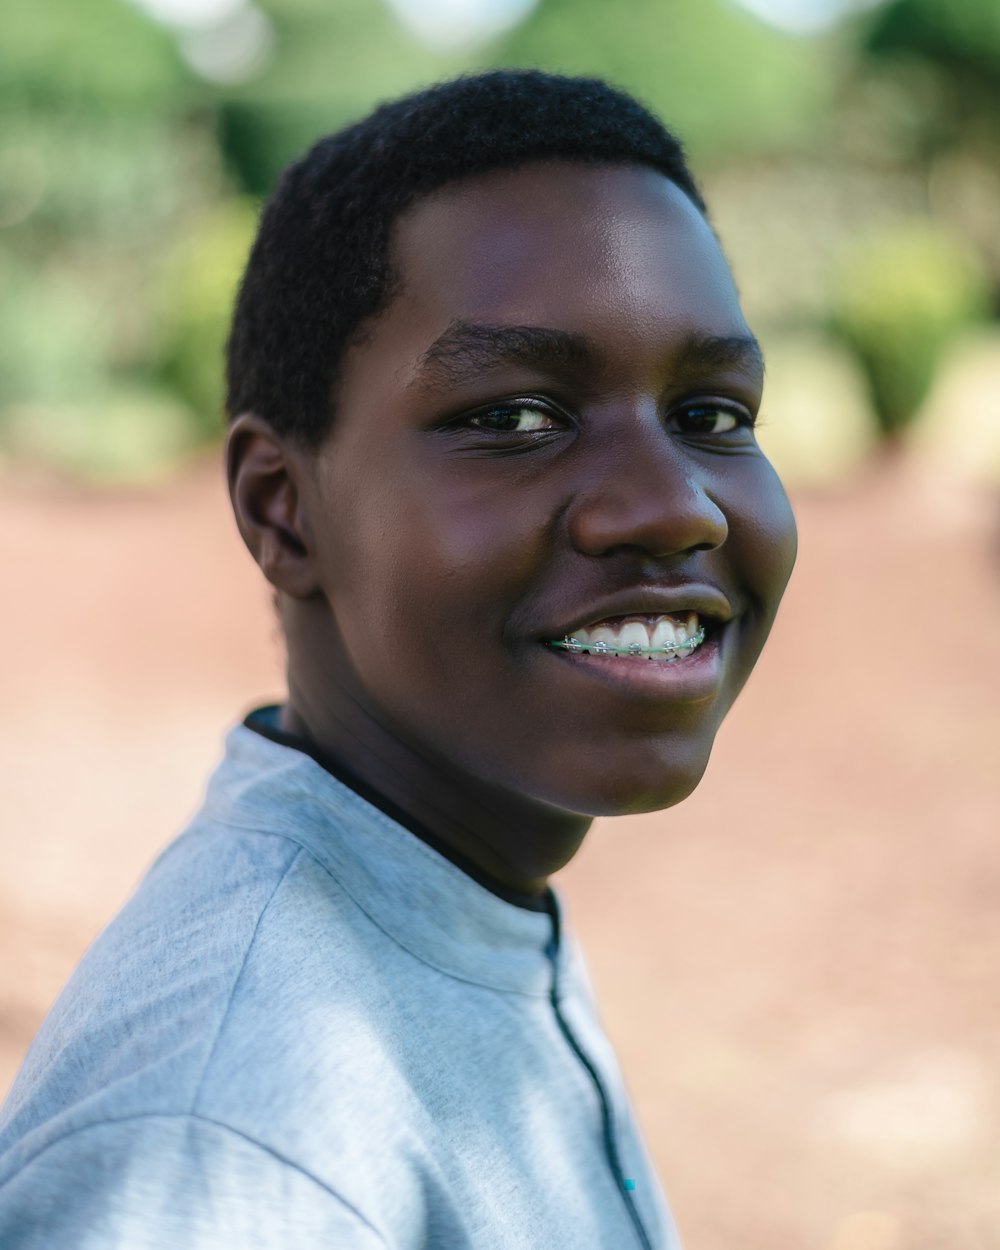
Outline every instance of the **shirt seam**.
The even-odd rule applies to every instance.
[[[66,1142],[71,1138],[94,1129],[139,1121],[196,1121],[210,1125],[246,1142],[307,1179],[323,1192],[345,1207],[377,1237],[382,1245],[386,1244],[380,1233],[360,1211],[345,1198],[306,1169],[268,1145],[226,1123],[192,1110],[184,1113],[143,1112],[125,1116],[105,1118],[74,1127],[40,1148],[28,1158],[0,1185],[0,1190],[13,1182],[18,1176],[50,1150]]]
[[[418,836],[321,765],[315,758],[299,749],[272,739],[240,722],[240,726],[255,737],[257,741],[263,740],[293,754],[293,758],[281,771],[294,777],[304,767],[317,770],[325,787],[332,783],[353,804],[363,804],[367,811],[383,830],[392,833],[402,828],[413,839],[413,849],[428,862],[442,866],[459,880],[471,881],[488,895],[512,907],[534,914],[545,914],[544,909],[525,908],[502,897],[477,881],[446,856],[429,845]],[[317,792],[314,786],[304,785],[306,793],[334,815],[341,815],[332,796]],[[238,810],[240,799],[232,805]],[[224,819],[220,814],[216,813],[216,819]]]
[[[350,777],[342,776],[333,766],[337,761],[326,764],[310,749],[314,744],[285,741],[273,735],[275,728],[267,724],[249,724],[254,712],[250,712],[241,722],[242,727],[273,744],[293,751],[319,767],[325,780],[331,779],[340,787],[348,791],[348,801],[359,801],[372,809],[384,827],[400,827],[414,836],[421,852],[442,860],[491,894],[507,904],[529,912],[547,913],[548,909],[541,898],[536,900],[536,905],[528,906],[514,898],[509,898],[481,880],[450,857],[447,851],[429,841],[434,835],[428,829],[426,839],[420,828],[426,829],[423,823],[405,813],[394,800],[389,799],[368,783],[358,777],[357,784],[364,786],[370,793],[358,789]],[[383,801],[400,811],[398,816],[382,806]],[[327,806],[325,795],[314,795]],[[287,732],[279,729],[277,733],[283,735]]]
[[[298,853],[288,866],[289,870],[300,855],[304,854],[338,886],[376,928],[398,947],[429,968],[462,983],[504,994],[515,994],[539,1000],[547,999],[551,991],[551,986],[537,991],[485,983],[467,976],[463,976],[413,951],[382,925],[348,888],[314,852],[307,843],[299,841],[295,834],[233,821],[216,815],[216,823],[236,831],[283,839],[298,847]],[[211,1055],[206,1062],[206,1069],[211,1059]]]
[[[195,1090],[191,1099],[189,1111],[193,1115],[199,1115],[197,1108],[211,1064],[217,1051],[241,981],[243,977],[265,916],[278,891],[281,887],[290,871],[303,853],[304,849],[301,844],[293,842],[298,849],[285,866],[266,901],[261,908],[241,963],[231,988],[214,1038],[205,1061]]]

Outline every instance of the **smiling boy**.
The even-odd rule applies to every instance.
[[[202,807],[85,958],[36,1040],[5,1109],[0,1136],[0,1243],[6,1248],[205,1247],[598,1250],[679,1245],[551,876],[576,853],[594,817],[660,810],[682,801],[702,778],[717,730],[760,656],[795,559],[795,528],[786,495],[754,438],[763,360],[677,140],[634,101],[596,81],[506,70],[455,81],[391,104],[322,142],[286,173],[264,212],[237,305],[229,348],[228,483],[238,531],[273,589],[287,643],[288,700],[254,710],[232,728]]]

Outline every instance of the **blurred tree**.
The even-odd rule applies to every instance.
[[[974,252],[963,239],[930,221],[916,222],[859,240],[845,256],[834,291],[833,314],[835,326],[857,354],[866,371],[882,433],[891,441],[911,421],[928,392],[946,349],[959,332],[984,317],[988,307],[987,286]]]
[[[102,463],[122,467],[178,444],[178,406],[149,371],[160,326],[156,266],[163,249],[206,204],[224,191],[205,89],[185,67],[172,38],[124,0],[6,0],[0,8],[0,370],[0,445],[98,473]],[[167,422],[169,439],[142,426]],[[190,439],[198,439],[198,423],[190,419]]]
[[[13,99],[47,110],[85,103],[87,108],[124,109],[147,116],[174,111],[180,90],[189,80],[171,39],[130,5],[114,0],[46,0],[44,7],[31,0],[6,0],[0,11],[0,90],[8,104]]]
[[[179,197],[174,175],[178,154],[175,127],[191,109],[194,84],[169,37],[122,0],[48,0],[43,7],[30,0],[6,0],[0,8],[0,115],[4,120],[0,141],[0,160],[7,177],[0,179],[0,227],[13,233],[0,235],[0,246],[14,247],[23,254],[83,235],[121,241],[122,235],[142,235],[148,228],[149,214],[168,213]]]
[[[523,65],[604,76],[637,94],[675,126],[688,145],[762,329],[783,332],[834,325],[868,370],[884,429],[895,429],[922,390],[941,343],[979,307],[979,297],[937,245],[957,234],[972,242],[1000,294],[1000,0],[891,0],[821,36],[791,36],[757,19],[735,0],[625,0],[612,11],[606,0],[542,0],[521,26],[476,48],[427,48],[399,23],[386,0],[253,0],[269,22],[270,55],[241,82],[207,80],[183,30],[167,31],[125,0],[3,0],[0,16],[0,448],[16,446],[97,474],[217,437],[221,421],[222,350],[232,298],[260,198],[271,189],[282,167],[318,138],[387,99],[431,81],[490,66]],[[910,247],[904,224],[916,217],[938,242]],[[882,233],[876,254],[867,244],[871,226]]]
[[[274,52],[264,72],[249,82],[219,93],[220,139],[228,161],[247,191],[261,197],[270,191],[283,167],[320,137],[365,114],[378,100],[392,98],[422,84],[469,70],[482,62],[480,53],[436,51],[417,42],[380,0],[257,0],[274,27]]]
[[[892,439],[915,417],[948,346],[972,324],[1000,306],[1000,4],[996,0],[890,0],[842,30],[853,51],[845,59],[837,110],[840,159],[846,165],[881,169],[886,181],[907,182],[918,192],[909,217],[866,233],[842,250],[832,290],[832,324],[856,353],[867,373],[882,431]]]
[[[524,24],[499,43],[491,54],[491,63],[531,65],[562,72],[597,74],[633,92],[677,129],[700,168],[753,151],[757,156],[799,150],[812,144],[822,132],[834,85],[834,68],[823,40],[791,38],[726,0],[625,0],[613,8],[604,0],[544,0]]]
[[[944,217],[954,229],[969,236],[978,248],[992,279],[995,307],[1000,311],[1000,154],[1000,2],[996,0],[952,0],[942,5],[933,0],[893,0],[875,13],[861,32],[860,78],[888,90],[893,107],[886,112],[903,159],[926,179],[931,211]]]
[[[868,52],[877,57],[915,55],[935,65],[952,79],[959,92],[985,88],[995,91],[1000,84],[1000,7],[995,0],[909,0],[892,0],[877,10],[871,20],[865,45]],[[998,121],[995,108],[990,110],[994,121]]]
[[[187,403],[208,440],[217,435],[224,399],[225,348],[234,297],[256,229],[257,214],[247,200],[233,198],[215,205],[165,252],[160,273],[162,318],[158,347],[157,372],[170,389]]]
[[[1000,161],[1000,6],[995,0],[890,0],[865,17],[847,25],[844,30],[854,49],[845,63],[841,99],[849,105],[843,114],[848,123],[849,150],[862,157],[879,155],[926,171],[940,155],[959,148],[978,151],[983,159]]]

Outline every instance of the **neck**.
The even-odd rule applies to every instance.
[[[337,761],[502,886],[538,898],[546,891],[549,876],[567,863],[576,853],[591,823],[592,818],[556,809],[459,770],[448,761],[428,755],[387,724],[339,682],[331,682],[331,673],[298,675],[291,660],[288,667],[289,700],[282,706],[279,721],[281,728],[302,738]]]

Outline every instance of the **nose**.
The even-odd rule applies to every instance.
[[[618,426],[619,436],[592,447],[567,516],[573,546],[584,555],[602,556],[625,548],[644,556],[664,557],[717,548],[729,534],[726,516],[707,491],[705,470],[657,421],[630,421],[628,435]]]

